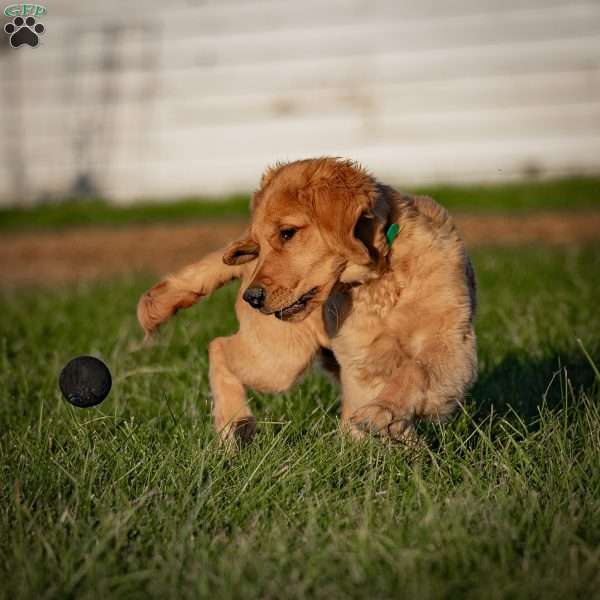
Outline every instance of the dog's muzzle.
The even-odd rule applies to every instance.
[[[303,311],[306,307],[308,303],[318,292],[318,288],[316,286],[304,294],[293,303],[285,308],[274,311],[275,317],[281,320],[286,320]]]

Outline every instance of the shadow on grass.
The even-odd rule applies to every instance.
[[[514,411],[527,425],[533,425],[539,415],[539,409],[542,405],[551,410],[559,410],[565,406],[565,385],[569,385],[576,398],[583,392],[590,396],[595,391],[596,377],[591,364],[582,351],[569,354],[560,353],[540,360],[532,360],[531,356],[519,354],[509,354],[494,368],[480,372],[479,377],[469,394],[475,406],[475,413],[472,415],[476,422],[484,420],[492,413],[504,416]]]

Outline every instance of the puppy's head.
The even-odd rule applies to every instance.
[[[387,251],[383,229],[388,216],[381,200],[381,190],[373,178],[354,163],[328,158],[279,165],[266,172],[254,197],[252,223],[247,237],[230,245],[222,259],[229,265],[256,260],[252,278],[244,293],[244,299],[252,306],[265,314],[272,314],[283,320],[298,321],[303,319],[326,300],[334,284],[348,268],[377,269]]]

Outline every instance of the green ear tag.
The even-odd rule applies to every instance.
[[[387,242],[390,247],[391,247],[393,242],[397,236],[399,232],[399,225],[396,223],[392,223],[387,230],[386,235]]]

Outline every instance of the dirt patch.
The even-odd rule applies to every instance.
[[[113,275],[136,272],[166,273],[200,258],[204,254],[225,244],[238,236],[244,228],[244,222],[205,222],[188,225],[163,224],[122,228],[85,228],[56,232],[3,234],[0,238],[0,285],[9,286],[36,282],[53,283],[104,278]],[[511,245],[535,242],[554,244],[580,243],[600,239],[600,211],[577,213],[534,213],[526,215],[485,215],[457,214],[455,218],[469,246],[488,244]]]

